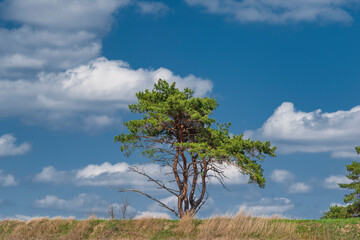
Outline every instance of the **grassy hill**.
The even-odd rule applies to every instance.
[[[95,219],[81,220],[54,218],[53,219],[41,218],[36,218],[26,222],[17,220],[4,220],[0,222],[0,239],[16,240],[27,239],[232,239],[317,239],[360,239],[360,219],[334,220],[296,220],[265,218],[256,218],[240,214],[234,217],[216,217],[202,220],[194,219],[175,220],[155,219],[147,218],[135,220],[113,220]]]

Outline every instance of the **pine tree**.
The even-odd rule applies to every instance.
[[[265,180],[261,163],[266,155],[275,157],[274,152],[276,148],[271,146],[270,142],[253,141],[249,139],[244,139],[242,135],[233,135],[229,133],[230,124],[218,124],[215,119],[209,117],[219,104],[215,99],[206,97],[202,98],[194,97],[192,89],[186,88],[182,91],[175,87],[175,83],[170,85],[164,80],[159,80],[152,90],[147,90],[136,94],[138,102],[128,107],[132,112],[143,115],[141,119],[133,120],[124,123],[129,133],[123,133],[115,137],[115,142],[121,143],[121,149],[127,156],[136,150],[141,150],[143,154],[157,163],[167,167],[175,182],[175,189],[138,168],[132,168],[133,171],[146,177],[160,188],[177,197],[177,209],[171,208],[159,200],[140,190],[120,188],[120,191],[130,191],[139,193],[155,201],[163,207],[169,210],[181,219],[186,215],[194,216],[207,200],[207,183],[211,178],[215,178],[223,184],[224,176],[224,167],[234,166],[239,169],[239,174],[245,174],[249,176],[250,183],[255,183],[264,188]]]

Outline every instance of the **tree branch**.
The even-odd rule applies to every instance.
[[[175,192],[176,191],[168,187],[163,183],[162,182],[162,181],[154,179],[144,172],[139,171],[136,166],[134,166],[129,168],[130,170],[144,176],[148,178],[148,181],[153,182],[159,186],[160,187],[166,190],[172,194],[178,197],[178,194]]]
[[[169,207],[168,206],[157,199],[156,199],[145,193],[141,191],[134,189],[129,189],[117,187],[115,188],[115,187],[111,189],[118,189],[118,192],[134,192],[139,193],[147,197],[152,200],[157,202],[158,204],[172,212],[179,218],[180,218],[180,215],[173,209]]]

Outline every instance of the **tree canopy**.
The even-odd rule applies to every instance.
[[[327,212],[325,212],[322,218],[345,218],[360,217],[360,163],[354,160],[351,165],[346,165],[346,167],[348,174],[346,177],[352,182],[348,183],[339,183],[339,187],[346,189],[353,190],[353,192],[349,194],[345,195],[344,202],[348,204],[347,206],[334,206],[329,208],[331,209]],[[359,155],[360,153],[360,145],[354,148]]]
[[[168,184],[152,177],[147,173],[136,168],[131,169],[136,172],[147,177],[153,183],[177,197],[177,209],[172,208],[144,192],[134,189],[127,189],[121,188],[120,191],[131,191],[140,193],[150,198],[169,210],[180,218],[186,215],[194,215],[207,200],[207,184],[212,177],[223,183],[225,178],[224,167],[235,167],[239,170],[239,174],[249,175],[249,183],[255,183],[262,188],[265,184],[261,163],[266,155],[275,157],[275,149],[270,142],[253,141],[249,139],[244,139],[243,135],[234,135],[229,132],[230,123],[220,124],[210,116],[219,105],[214,98],[202,97],[194,97],[194,92],[187,87],[182,91],[178,89],[174,83],[170,84],[161,78],[154,86],[153,90],[147,90],[136,94],[138,102],[129,106],[131,112],[142,115],[140,119],[123,122],[128,131],[115,137],[115,142],[121,143],[121,151],[128,155],[137,150],[157,163],[170,169],[176,186],[174,190]]]

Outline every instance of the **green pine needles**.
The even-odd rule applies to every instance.
[[[352,182],[348,183],[341,183],[338,185],[342,188],[348,189],[353,191],[352,193],[345,195],[344,202],[350,205],[344,206],[346,207],[336,205],[331,207],[329,211],[323,214],[322,219],[336,218],[340,218],[344,219],[347,218],[360,217],[360,163],[353,160],[352,164],[346,166],[348,174],[346,177]],[[360,153],[360,145],[354,148],[359,155]]]
[[[172,208],[140,190],[119,188],[122,191],[131,191],[139,193],[157,202],[180,218],[187,215],[194,216],[207,200],[207,186],[210,179],[215,178],[223,184],[225,177],[224,168],[232,166],[237,168],[240,174],[249,175],[249,182],[258,184],[262,188],[265,184],[261,163],[266,155],[274,157],[275,147],[271,146],[270,142],[253,141],[249,139],[244,139],[242,135],[230,135],[229,130],[230,124],[219,124],[211,116],[218,104],[214,98],[203,97],[205,98],[194,97],[192,89],[186,88],[182,91],[177,88],[175,84],[170,84],[164,80],[159,80],[152,90],[136,93],[138,103],[129,106],[131,112],[142,115],[141,119],[123,122],[129,133],[123,133],[115,137],[115,142],[121,143],[121,151],[128,155],[138,150],[155,162],[170,169],[170,173],[175,183],[175,189],[168,186],[168,184],[152,177],[147,173],[136,168],[130,169],[146,177],[159,187],[176,196],[177,200],[177,209]]]

